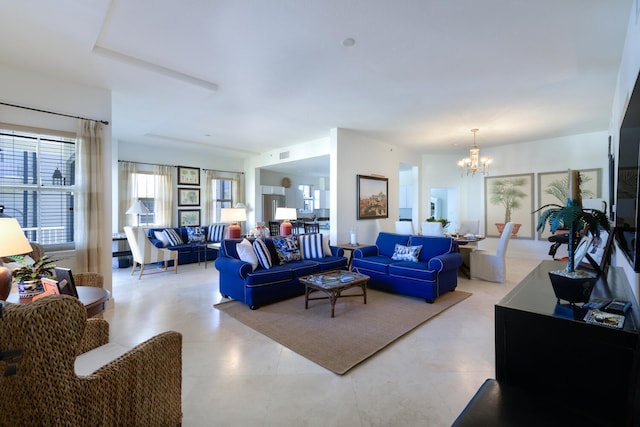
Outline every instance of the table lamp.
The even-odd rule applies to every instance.
[[[140,215],[143,214],[147,214],[150,212],[148,208],[139,200],[138,199],[126,212],[126,214],[136,214],[138,219],[138,227],[140,224]]]
[[[29,253],[33,250],[25,236],[18,222],[15,218],[0,218],[0,300],[5,301],[11,291],[12,279],[12,271],[2,265],[2,257],[5,257]]]
[[[246,208],[222,208],[220,222],[231,222],[231,224],[228,229],[229,229],[229,238],[237,239],[241,238],[241,228],[238,222],[241,221],[246,221]]]
[[[285,236],[292,234],[292,224],[288,221],[293,220],[297,220],[297,210],[294,208],[283,208],[277,207],[275,214],[275,220],[281,220],[283,221],[280,226],[280,235]]]

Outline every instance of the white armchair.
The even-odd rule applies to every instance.
[[[505,257],[508,243],[512,233],[513,223],[509,222],[505,226],[499,241],[497,250],[494,252],[486,250],[475,250],[470,253],[470,274],[472,278],[478,278],[489,281],[503,283],[506,278],[506,268]]]
[[[130,248],[133,256],[133,268],[131,274],[133,275],[138,264],[140,267],[139,280],[143,274],[146,264],[164,262],[164,268],[159,272],[174,271],[177,275],[178,267],[178,251],[174,251],[166,249],[158,248],[152,244],[147,235],[144,228],[140,227],[135,227],[125,226],[124,229],[127,239]],[[171,271],[168,267],[168,261],[173,261],[173,268]]]
[[[438,221],[434,221],[430,222],[429,221],[421,223],[422,236],[443,236],[444,234],[442,223]]]
[[[414,234],[413,226],[412,221],[395,221],[395,232],[398,234],[409,235]]]

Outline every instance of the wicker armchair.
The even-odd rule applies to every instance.
[[[182,336],[176,332],[164,332],[137,346],[85,376],[76,375],[74,366],[78,355],[92,349],[93,354],[108,346],[108,322],[98,319],[86,319],[86,312],[81,302],[70,296],[54,295],[26,304],[6,304],[3,317],[0,321],[0,352],[18,349],[23,350],[15,375],[3,376],[12,361],[0,361],[0,425],[24,426],[39,425],[115,425],[174,426],[181,424]]]

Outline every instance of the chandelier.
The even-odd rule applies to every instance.
[[[488,175],[488,168],[493,160],[491,157],[479,157],[480,150],[476,143],[476,134],[480,129],[471,129],[471,131],[474,135],[474,141],[472,146],[470,149],[470,157],[462,159],[456,163],[461,170],[461,176],[463,176],[465,169],[467,175],[471,174],[472,176],[478,171],[484,175]]]

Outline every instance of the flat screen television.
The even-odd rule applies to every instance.
[[[639,211],[638,199],[640,159],[640,77],[636,83],[627,107],[620,130],[617,176],[616,209],[615,237],[619,247],[636,272],[640,272],[638,231],[639,227],[638,217]]]

